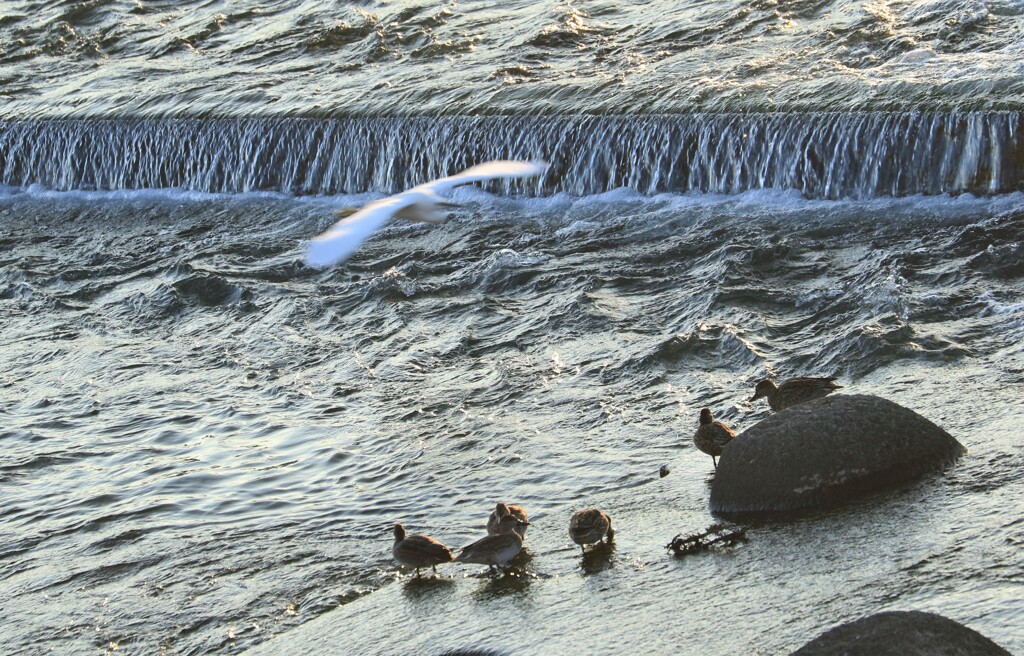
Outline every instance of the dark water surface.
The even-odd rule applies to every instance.
[[[588,632],[608,619],[589,598],[612,586],[623,632],[647,632],[717,653],[792,649],[834,623],[887,607],[932,610],[965,622],[1013,650],[1024,647],[1019,629],[1022,522],[1019,435],[1024,377],[1023,196],[809,201],[792,192],[752,192],[736,196],[612,194],[517,200],[461,189],[455,199],[468,204],[441,228],[395,223],[341,269],[317,273],[300,265],[301,241],[329,222],[329,210],[366,197],[207,196],[181,193],[9,193],[0,199],[5,235],[0,266],[2,300],[3,508],[3,640],[17,652],[93,653],[116,646],[129,653],[209,653],[254,645],[394,581],[389,528],[395,520],[459,546],[477,536],[495,500],[519,501],[532,513],[530,573],[516,597],[539,614],[537,638],[521,643],[522,653],[543,653],[536,640]],[[755,527],[749,544],[722,555],[674,562],[662,548],[673,535],[706,527],[710,461],[688,442],[704,405],[741,430],[767,412],[746,402],[757,379],[768,374],[839,374],[850,390],[884,395],[917,410],[955,434],[972,452],[948,474],[865,506],[792,525]],[[593,503],[608,509],[619,527],[618,552],[585,579],[564,530],[570,511]],[[490,615],[471,600],[499,583],[462,576],[479,570],[450,566],[452,602],[470,618]],[[448,646],[442,624],[423,617],[427,645]],[[350,638],[368,640],[380,625],[356,621]],[[706,606],[744,618],[726,631]]]

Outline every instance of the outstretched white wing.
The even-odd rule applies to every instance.
[[[534,176],[543,173],[547,167],[547,163],[502,160],[484,163],[470,168],[458,174],[418,185],[409,190],[387,198],[372,202],[352,215],[339,221],[328,230],[309,242],[306,254],[306,263],[313,267],[328,267],[342,262],[358,249],[370,236],[392,217],[407,207],[412,207],[411,211],[406,213],[406,217],[434,222],[441,219],[440,210],[444,205],[441,197],[457,186],[497,178],[514,178]]]
[[[319,268],[332,266],[345,260],[353,253],[377,230],[381,227],[397,212],[416,201],[416,197],[404,193],[371,202],[352,215],[337,222],[329,229],[309,242],[306,254],[306,263],[310,266]]]
[[[526,161],[496,160],[473,166],[458,174],[418,185],[414,189],[432,191],[440,195],[447,194],[454,187],[471,183],[499,178],[517,178],[535,176],[544,173],[548,166],[546,162],[538,161]]]

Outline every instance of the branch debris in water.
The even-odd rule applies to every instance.
[[[681,534],[677,535],[667,546],[676,556],[680,556],[699,552],[709,549],[715,544],[730,545],[746,540],[746,528],[730,527],[723,524],[714,524],[701,532],[685,536]]]

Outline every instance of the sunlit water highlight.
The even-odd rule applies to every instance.
[[[1018,0],[954,0],[857,2],[818,0],[733,0],[699,3],[540,2],[450,3],[411,1],[342,6],[309,1],[218,3],[115,2],[57,3],[39,0],[11,0],[0,23],[0,64],[5,117],[205,116],[209,117],[485,114],[535,114],[976,109],[1020,109],[1024,100],[1024,9]]]

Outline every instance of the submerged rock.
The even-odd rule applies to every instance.
[[[1009,656],[1009,652],[979,633],[959,623],[939,615],[917,611],[901,612],[892,611],[879,613],[833,628],[794,652],[793,656]]]
[[[173,283],[174,288],[178,294],[203,306],[215,306],[232,302],[242,297],[243,293],[241,288],[216,275],[195,275]]]
[[[710,495],[711,510],[719,515],[783,512],[833,505],[863,494],[899,485],[941,468],[966,452],[965,448],[949,434],[917,413],[880,397],[864,395],[835,395],[801,404],[770,416],[739,435],[724,448]]]

